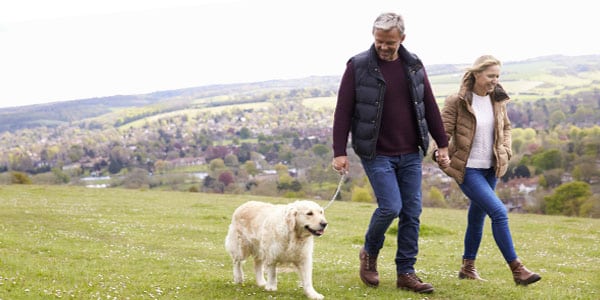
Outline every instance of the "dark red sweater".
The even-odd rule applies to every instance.
[[[386,81],[386,89],[380,129],[376,150],[377,154],[390,156],[418,152],[418,140],[414,107],[410,100],[409,84],[401,59],[393,61],[386,61],[378,60],[380,69]],[[342,78],[338,94],[337,104],[334,116],[333,133],[333,143],[334,157],[347,155],[346,151],[353,113],[355,96],[354,73],[351,62],[349,62]],[[436,102],[427,75],[425,81],[424,101],[426,118],[430,134],[440,148],[447,147],[448,143],[441,118],[439,108]]]

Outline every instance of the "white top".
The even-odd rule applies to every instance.
[[[466,166],[470,168],[481,168],[483,169],[492,167],[494,158],[493,154],[494,140],[494,114],[491,100],[489,95],[483,96],[479,96],[473,92],[472,106],[476,119],[476,129],[469,157]]]

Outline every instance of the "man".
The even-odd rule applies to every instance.
[[[365,236],[365,242],[359,253],[360,263],[360,278],[366,285],[374,287],[379,286],[379,276],[377,270],[377,257],[384,243],[385,233],[393,220],[398,217],[397,250],[395,260],[397,272],[397,287],[420,293],[431,293],[434,289],[431,284],[422,282],[415,273],[414,265],[418,251],[418,237],[422,207],[421,194],[422,161],[427,152],[430,132],[438,147],[438,161],[443,164],[448,158],[448,144],[439,110],[423,65],[419,58],[406,50],[402,44],[405,38],[404,23],[400,15],[393,13],[383,13],[375,20],[372,31],[374,42],[370,49],[351,58],[348,63],[340,85],[333,126],[333,142],[334,158],[331,166],[340,173],[347,172],[349,165],[346,150],[349,132],[352,132],[352,146],[358,156],[374,190],[378,206],[373,214]]]

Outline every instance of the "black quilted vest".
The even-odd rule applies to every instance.
[[[373,44],[370,49],[351,58],[355,77],[355,90],[356,94],[354,112],[352,122],[352,145],[356,154],[362,158],[373,159],[376,155],[376,146],[379,133],[386,83],[379,69],[377,62],[377,55]],[[425,116],[424,95],[424,74],[423,64],[417,56],[407,51],[404,47],[400,46],[398,53],[403,62],[410,86],[410,96],[417,122],[419,146],[425,157],[429,144],[428,128]]]

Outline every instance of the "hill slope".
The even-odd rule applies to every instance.
[[[339,81],[338,77],[328,76],[287,80],[276,80],[261,82],[204,86],[165,91],[136,95],[118,95],[107,97],[95,98],[7,108],[0,108],[0,132],[43,126],[52,127],[77,123],[87,119],[103,117],[110,123],[126,116],[127,112],[137,109],[144,111],[138,118],[148,117],[156,114],[192,108],[216,106],[220,105],[264,101],[264,94],[280,91],[288,91],[296,89],[315,88],[324,88],[328,90],[333,90]]]
[[[280,198],[116,189],[89,189],[74,187],[13,185],[0,187],[0,260],[0,299],[92,298],[149,299],[300,299],[304,298],[295,272],[284,272],[279,275],[279,291],[267,293],[255,285],[252,275],[252,260],[243,266],[248,277],[242,287],[232,284],[232,264],[223,244],[232,211],[246,200],[260,200],[275,203],[287,203],[294,200]],[[597,299],[600,287],[600,220],[577,218],[510,214],[510,221],[517,252],[529,268],[540,273],[543,278],[540,282],[526,288],[515,286],[510,273],[494,243],[489,226],[485,226],[484,237],[478,259],[478,270],[487,282],[477,282],[457,279],[457,272],[461,262],[462,242],[466,219],[465,211],[425,208],[422,215],[419,259],[416,265],[419,276],[435,285],[436,291],[427,299]],[[315,240],[314,265],[314,287],[328,299],[383,299],[414,298],[416,294],[395,289],[395,236],[391,227],[379,260],[381,286],[376,289],[365,287],[358,278],[358,253],[374,204],[346,202],[335,202],[325,211],[329,224],[324,236]]]
[[[144,112],[136,114],[138,119],[162,113],[201,107],[208,107],[218,105],[248,103],[265,101],[270,93],[307,89],[319,89],[328,94],[336,94],[340,76],[316,76],[290,80],[275,80],[262,82],[204,86],[165,91],[136,95],[118,95],[107,97],[68,101],[8,108],[0,108],[0,132],[43,126],[53,127],[61,125],[77,123],[86,119],[102,117],[114,124],[120,119],[124,119],[123,113],[129,111],[133,108],[140,109]],[[507,62],[503,67],[502,81],[508,91],[522,100],[549,98],[580,92],[600,83],[600,55],[570,57],[566,56],[550,56],[515,62]],[[465,65],[433,65],[427,67],[435,94],[441,100],[456,90]]]

